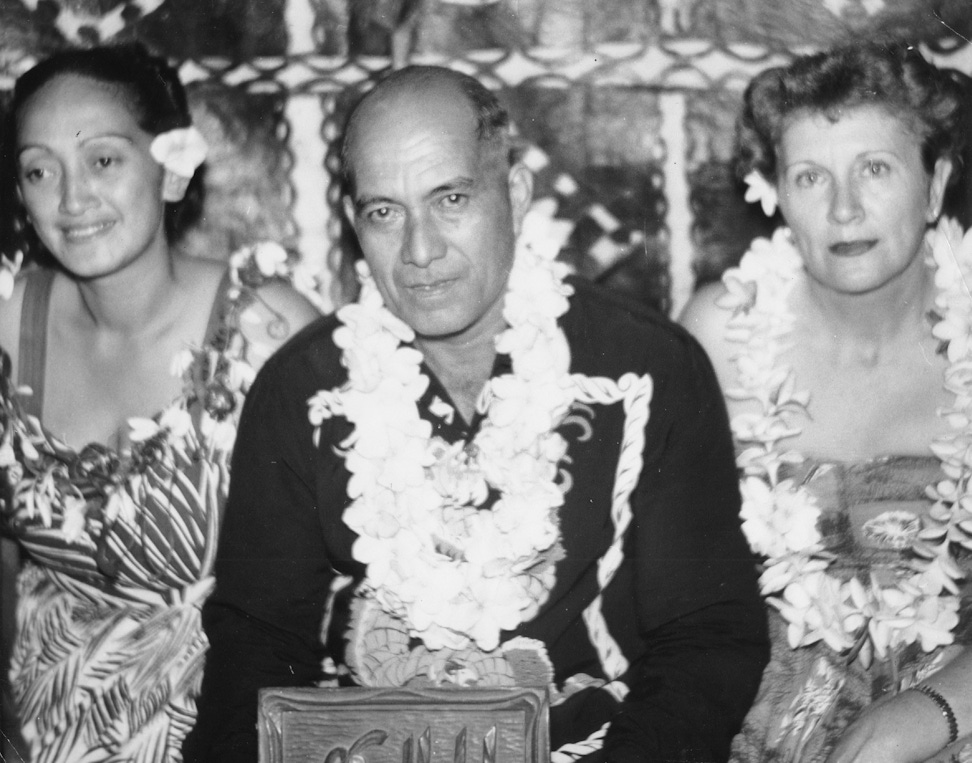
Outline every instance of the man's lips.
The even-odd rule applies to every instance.
[[[454,278],[439,278],[434,280],[409,283],[404,286],[409,290],[421,293],[428,293],[437,291],[449,287],[458,279]]]
[[[865,240],[842,241],[829,246],[829,251],[834,255],[847,257],[860,255],[872,249],[878,243],[878,239],[863,239]]]

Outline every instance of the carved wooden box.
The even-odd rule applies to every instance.
[[[549,763],[548,706],[546,691],[540,688],[394,688],[349,688],[263,689],[260,694],[259,713],[260,763]]]

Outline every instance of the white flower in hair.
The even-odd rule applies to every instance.
[[[778,197],[776,187],[768,182],[758,170],[752,170],[744,178],[747,188],[744,198],[747,203],[759,202],[765,215],[770,218],[775,212],[778,202]]]
[[[177,128],[157,135],[152,142],[150,149],[153,158],[167,170],[183,178],[191,178],[196,170],[206,158],[208,147],[201,133],[193,125],[186,128]]]

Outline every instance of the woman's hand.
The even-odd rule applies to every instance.
[[[892,697],[880,700],[869,706],[845,732],[828,759],[828,763],[920,763],[931,757],[947,744],[949,733],[947,722],[935,702],[917,691],[908,690]]]

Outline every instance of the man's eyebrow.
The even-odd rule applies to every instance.
[[[365,207],[378,205],[377,206],[391,205],[395,203],[392,199],[382,196],[364,196],[354,199],[353,204],[356,213],[360,213]]]
[[[459,176],[435,187],[427,194],[427,198],[431,198],[439,195],[452,193],[460,191],[466,191],[474,187],[476,184],[475,178],[464,176]]]

